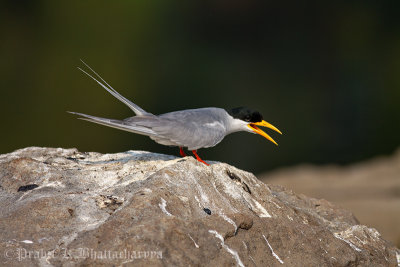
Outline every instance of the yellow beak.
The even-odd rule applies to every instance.
[[[278,145],[270,136],[256,126],[258,126],[267,127],[279,133],[280,134],[282,134],[276,127],[269,123],[263,120],[263,121],[255,123],[249,123],[248,126],[251,129],[256,133],[261,135],[267,139],[272,142],[276,145]]]

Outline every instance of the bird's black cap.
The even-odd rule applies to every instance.
[[[263,117],[259,112],[246,107],[238,107],[227,111],[232,117],[238,119],[251,123],[261,122],[263,119]]]

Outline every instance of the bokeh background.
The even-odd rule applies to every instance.
[[[76,147],[82,151],[116,152],[134,149],[179,155],[177,149],[160,146],[148,138],[78,120],[73,115],[67,114],[67,110],[120,119],[131,116],[131,111],[77,69],[82,58],[123,95],[149,111],[156,114],[182,109],[213,106],[225,108],[248,106],[260,111],[268,121],[283,131],[283,136],[270,132],[280,145],[276,147],[260,136],[238,133],[228,136],[220,145],[199,152],[202,158],[226,162],[256,173],[304,162],[319,164],[326,163],[348,164],[379,155],[391,155],[399,145],[400,95],[400,1],[394,1],[232,1],[50,1],[26,1],[2,0],[0,7],[0,107],[1,111],[0,154],[27,146]]]

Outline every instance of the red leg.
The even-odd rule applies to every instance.
[[[180,155],[183,157],[186,157],[187,156],[184,151],[183,148],[184,147],[179,147],[180,151]]]
[[[199,157],[196,150],[192,150],[192,152],[198,161],[202,162],[203,163],[208,166],[210,165],[208,164]]]

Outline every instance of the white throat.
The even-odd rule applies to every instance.
[[[233,117],[229,115],[227,125],[227,133],[225,134],[228,134],[240,131],[244,131],[253,133],[253,131],[248,127],[248,123],[242,120],[234,118]]]

